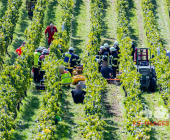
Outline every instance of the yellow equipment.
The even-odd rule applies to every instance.
[[[78,84],[79,81],[85,81],[85,76],[81,75],[82,74],[83,66],[81,65],[82,66],[77,66],[76,69],[73,69],[73,76],[74,74],[73,78],[72,76],[73,82],[72,84],[74,85]]]

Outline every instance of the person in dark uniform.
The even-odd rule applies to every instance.
[[[66,69],[68,69],[68,70],[72,75],[73,68],[74,68],[78,65],[80,64],[80,59],[78,55],[74,54],[74,48],[72,47],[70,47],[69,50],[70,51],[63,54],[64,62],[68,63],[67,64]]]
[[[75,103],[83,103],[83,101],[85,97],[86,91],[82,90],[81,85],[79,84],[77,84],[76,89],[75,89],[71,91],[74,102]]]
[[[104,44],[105,50],[110,56],[110,49],[108,43],[106,43]]]
[[[108,66],[108,62],[107,61],[103,61],[102,67],[101,70],[102,76],[106,79],[110,79],[112,76],[112,69]]]
[[[116,78],[116,69],[118,69],[118,62],[117,58],[118,60],[118,55],[115,48],[113,47],[111,47],[110,50],[110,54],[109,63],[111,68],[112,66],[113,78]]]
[[[120,50],[118,41],[115,41],[114,43],[114,47],[117,51],[118,56],[120,53],[120,51],[118,50]]]

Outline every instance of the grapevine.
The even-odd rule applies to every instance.
[[[27,36],[28,44],[23,51],[22,55],[16,59],[16,60],[13,65],[9,66],[8,66],[4,64],[4,68],[2,72],[1,71],[2,83],[3,83],[0,87],[0,89],[3,89],[4,94],[8,96],[1,96],[1,100],[4,102],[0,106],[1,111],[2,109],[2,117],[6,116],[7,119],[9,124],[14,124],[13,119],[14,121],[14,116],[16,116],[16,108],[15,108],[17,104],[24,95],[24,94],[31,83],[31,78],[30,80],[31,75],[32,61],[33,57],[32,55],[36,47],[35,45],[38,45],[38,41],[39,41],[41,36],[37,33],[40,33],[42,28],[42,24],[45,8],[46,1],[39,0],[37,3],[35,10],[35,15],[33,19],[33,23],[30,29],[30,31],[26,31],[25,33]],[[12,125],[8,126],[4,124],[2,125],[1,126],[2,130],[1,128],[2,133],[0,133],[1,137],[1,138],[10,139],[13,126]],[[9,87],[9,89],[5,88],[3,87]],[[8,111],[3,111],[3,110],[7,110]]]
[[[162,90],[162,97],[164,100],[168,109],[168,112],[170,112],[170,102],[169,98],[170,92],[170,82],[169,84],[170,78],[170,66],[169,59],[165,54],[164,48],[165,48],[163,39],[162,38],[157,28],[156,23],[156,22],[153,11],[153,5],[150,0],[143,0],[142,3],[143,12],[145,28],[147,34],[146,34],[148,42],[149,42],[149,46],[153,53],[155,57],[153,59],[154,64],[156,68],[157,79],[160,86]],[[158,55],[157,50],[157,48],[160,48],[160,55]]]
[[[60,116],[64,113],[61,109],[61,102],[62,94],[60,76],[59,69],[59,65],[63,64],[64,63],[62,59],[61,58],[61,54],[58,45],[62,45],[61,46],[64,51],[68,50],[70,37],[71,29],[71,19],[73,12],[73,8],[74,2],[71,0],[64,0],[61,2],[62,8],[62,22],[66,22],[66,30],[62,31],[61,30],[55,35],[55,39],[50,47],[50,55],[46,57],[46,65],[44,65],[44,69],[46,69],[46,78],[45,82],[46,90],[45,94],[43,97],[43,106],[42,111],[43,113],[39,116],[38,120],[38,124],[39,128],[37,134],[34,138],[34,139],[39,140],[46,140],[55,139],[54,135],[56,131],[55,116]],[[44,132],[47,128],[48,132]]]
[[[120,49],[120,67],[122,71],[121,79],[122,85],[125,89],[127,93],[127,96],[124,102],[126,110],[126,118],[127,116],[126,125],[127,129],[130,133],[134,139],[150,139],[150,134],[148,133],[152,130],[149,126],[143,125],[133,125],[134,120],[135,121],[139,121],[144,124],[146,120],[147,121],[150,121],[144,116],[145,115],[140,113],[143,109],[144,107],[139,97],[141,93],[140,88],[140,74],[138,73],[131,56],[132,51],[131,44],[131,38],[128,37],[130,32],[129,30],[128,19],[128,14],[129,2],[126,0],[119,0],[121,1],[117,1],[118,24],[117,31],[117,37],[119,41],[121,44],[119,45]]]
[[[3,57],[7,51],[7,49],[11,42],[12,42],[14,30],[16,24],[19,16],[19,10],[22,4],[22,0],[14,0],[16,1],[12,0],[13,1],[9,0],[8,0],[8,4],[6,5],[8,5],[7,10],[5,13],[5,14],[0,21],[0,44],[1,48],[0,55],[0,62],[1,66],[3,62]]]
[[[89,44],[87,45],[87,49],[90,55],[85,57],[83,62],[85,68],[83,74],[84,74],[86,78],[86,83],[85,81],[87,88],[86,88],[85,109],[85,120],[84,120],[82,132],[85,139],[89,139],[100,140],[104,138],[103,134],[107,131],[104,130],[106,123],[105,121],[101,119],[102,106],[101,101],[101,96],[102,92],[106,89],[107,82],[106,81],[98,71],[98,64],[95,60],[95,55],[97,54],[101,41],[101,36],[102,28],[101,24],[102,20],[101,16],[101,12],[103,8],[103,5],[100,0],[91,0],[91,31],[89,35]]]

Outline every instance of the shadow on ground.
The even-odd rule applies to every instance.
[[[106,123],[106,125],[104,129],[109,132],[106,133],[105,131],[104,135],[104,139],[107,140],[119,140],[119,136],[114,132],[117,130],[118,130],[118,124],[112,120],[110,119],[114,118],[112,117],[117,115],[115,114],[111,111],[113,108],[111,108],[111,106],[109,102],[107,100],[108,96],[107,98],[107,91],[106,91],[102,93],[102,98],[101,96],[103,106],[102,111],[102,115],[104,119],[104,120]]]

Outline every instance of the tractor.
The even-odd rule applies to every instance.
[[[142,75],[140,79],[141,88],[143,89],[146,88],[150,90],[151,92],[155,92],[156,90],[157,83],[157,79],[156,75],[155,68],[152,64],[151,66],[151,50],[148,48],[136,48],[135,51],[134,61],[138,72]],[[149,58],[150,56],[150,60]]]

